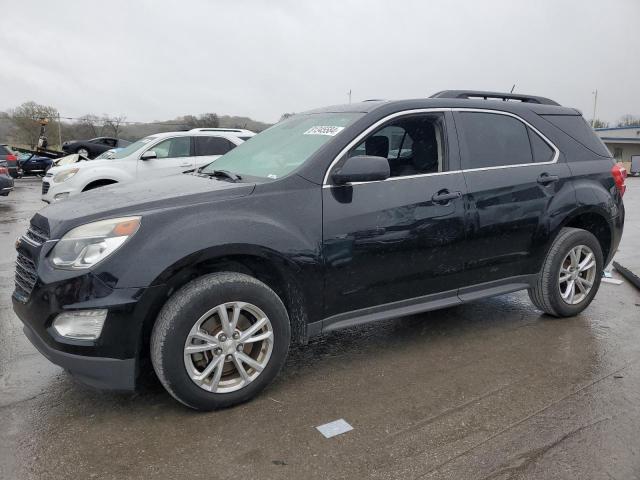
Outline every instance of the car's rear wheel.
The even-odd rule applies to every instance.
[[[553,243],[546,257],[541,271],[534,286],[529,289],[529,295],[533,303],[547,314],[559,317],[566,317],[576,315],[585,309],[591,302],[599,289],[603,267],[603,256],[600,244],[594,235],[585,230],[573,228],[563,228]]]
[[[79,155],[84,157],[89,158],[89,151],[85,148],[80,148],[75,152]]]
[[[231,406],[250,399],[263,389],[277,374],[285,361],[290,341],[290,327],[287,312],[281,300],[267,285],[248,275],[230,272],[221,272],[198,278],[176,292],[165,304],[152,331],[151,344],[151,357],[154,368],[161,382],[173,397],[189,407],[200,410],[209,410]]]

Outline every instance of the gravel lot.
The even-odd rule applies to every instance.
[[[361,329],[342,331],[315,339],[310,345],[293,351],[281,376],[253,402],[228,410],[203,414],[187,410],[172,400],[154,380],[133,396],[94,391],[79,384],[35,351],[22,333],[21,323],[12,312],[10,298],[13,287],[14,240],[24,231],[32,214],[41,208],[38,179],[22,179],[8,198],[0,197],[0,479],[171,478],[209,479],[238,478],[401,478],[486,479],[490,478],[581,479],[640,479],[640,293],[629,284],[604,284],[592,305],[579,318],[560,320],[543,316],[530,305],[526,293],[513,294],[427,314],[374,324]],[[618,258],[638,264],[640,239],[640,178],[631,178],[625,199],[628,222]],[[327,440],[314,427],[343,417],[355,430]]]

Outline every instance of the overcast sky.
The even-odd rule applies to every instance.
[[[640,114],[640,53],[637,40],[640,21],[640,0],[587,0],[347,1],[343,0],[199,1],[32,1],[0,0],[0,111],[30,100],[58,107],[62,115],[103,114],[125,114],[129,120],[156,120],[207,112],[249,116],[262,121],[275,122],[283,113],[348,102],[347,92],[352,89],[354,101],[372,98],[391,99],[425,97],[439,90],[464,88],[508,91],[515,82],[517,92],[547,96],[564,105],[580,108],[589,119],[592,115],[594,90],[598,88],[598,117],[613,121],[625,113]]]

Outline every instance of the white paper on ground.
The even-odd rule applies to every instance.
[[[603,277],[601,280],[602,282],[607,283],[618,285],[622,284],[623,282],[623,280],[619,280],[619,279]]]
[[[343,419],[341,419],[325,424],[316,427],[317,430],[324,435],[325,438],[330,438],[347,432],[353,430],[353,427],[349,424]]]

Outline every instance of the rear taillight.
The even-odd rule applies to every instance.
[[[611,172],[612,176],[613,176],[616,187],[620,193],[621,197],[625,193],[626,189],[625,180],[627,177],[627,173],[626,169],[623,164],[617,163],[612,167]]]
[[[10,154],[6,155],[6,161],[10,161],[14,162],[17,161],[17,156],[12,154]]]
[[[7,168],[5,167],[0,167],[0,175],[8,175],[9,173]]]

